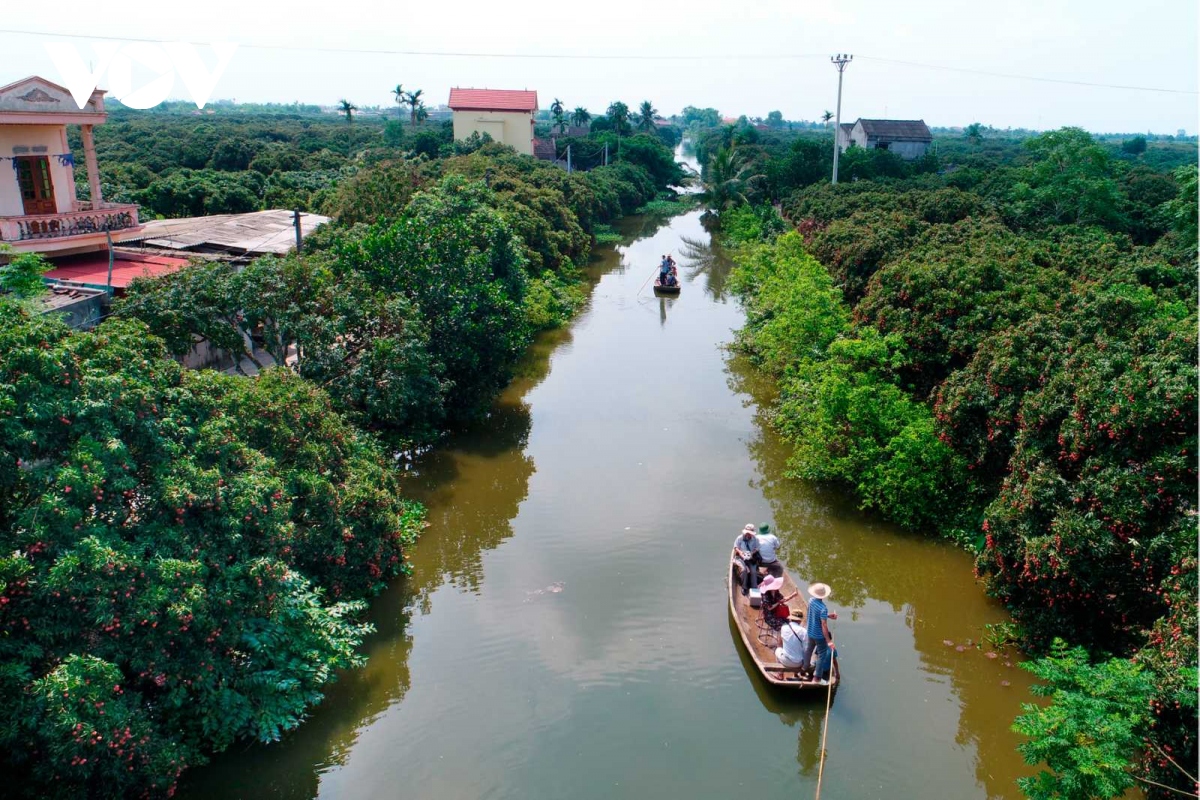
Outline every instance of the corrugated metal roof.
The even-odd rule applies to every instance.
[[[111,285],[117,289],[125,289],[134,278],[146,276],[153,277],[174,272],[188,264],[188,259],[140,254],[126,251],[115,251]],[[51,259],[55,268],[44,274],[45,278],[63,281],[70,281],[97,287],[106,287],[108,278],[108,251],[90,253]]]
[[[932,134],[923,120],[891,120],[865,119],[859,118],[858,123],[862,125],[865,133],[872,138],[881,138],[894,141],[899,140],[932,141]]]
[[[236,255],[285,254],[295,246],[295,233],[293,225],[293,212],[285,209],[270,209],[265,211],[199,217],[146,221],[140,234],[122,240],[129,242],[140,241],[145,245],[177,250],[216,251],[230,252]],[[304,238],[322,224],[329,221],[329,217],[305,212],[301,214],[301,233]]]
[[[538,109],[536,91],[520,90],[484,90],[465,88],[451,88],[448,106],[454,110],[524,111],[532,112]]]

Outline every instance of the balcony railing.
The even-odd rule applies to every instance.
[[[117,204],[103,203],[100,209],[93,210],[90,203],[80,203],[81,209],[65,213],[38,215],[0,217],[0,240],[13,242],[35,240],[55,239],[131,229],[139,227],[137,204]]]

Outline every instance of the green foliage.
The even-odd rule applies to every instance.
[[[739,338],[740,345],[760,364],[773,374],[782,375],[787,368],[800,360],[824,360],[832,342],[846,331],[849,320],[849,311],[825,269],[804,251],[802,238],[794,232],[779,237],[773,245],[763,245],[747,249],[732,278],[733,289],[746,296],[747,323]]]
[[[598,244],[616,244],[621,242],[623,237],[620,233],[607,224],[601,224],[594,226],[593,237]]]
[[[42,276],[54,266],[38,253],[22,253],[15,255],[5,255],[8,259],[7,263],[0,263],[0,292],[11,295],[18,299],[29,299],[42,295],[47,290]]]
[[[1102,225],[1114,230],[1123,230],[1126,225],[1123,197],[1114,176],[1109,151],[1095,143],[1089,134],[1077,127],[1048,132],[1027,141],[1025,145],[1034,160],[1031,164],[1017,171],[1006,199],[1005,215],[1016,225],[1033,228],[1040,225],[1068,223],[1086,225]]]
[[[268,371],[255,381],[181,369],[142,324],[111,320],[92,333],[72,333],[57,320],[32,316],[11,304],[0,307],[0,484],[0,716],[0,756],[11,784],[33,797],[122,796],[166,793],[182,769],[241,739],[272,740],[297,724],[339,670],[362,662],[356,651],[369,627],[354,621],[364,599],[401,571],[403,547],[415,538],[420,509],[402,500],[383,453],[333,412],[325,393],[283,370]]]
[[[828,360],[799,361],[783,384],[780,406],[781,429],[796,448],[789,463],[794,475],[808,479],[846,483],[852,487],[863,508],[871,508],[909,528],[941,527],[950,532],[955,521],[947,518],[947,509],[959,501],[967,484],[965,462],[940,440],[932,413],[888,380],[888,374],[904,359],[899,339],[881,337],[868,328],[859,339],[841,338],[831,343]]]
[[[412,196],[424,184],[425,179],[418,164],[402,160],[387,160],[360,170],[352,177],[340,183],[325,210],[343,224],[350,226],[360,223],[368,224],[381,220],[394,219],[404,210]]]
[[[369,284],[390,295],[402,295],[415,305],[428,324],[430,354],[454,383],[446,395],[446,410],[451,419],[464,419],[478,414],[508,378],[508,371],[528,342],[530,333],[521,309],[528,280],[520,241],[501,214],[489,207],[492,198],[486,188],[458,176],[449,176],[435,189],[417,193],[399,221],[374,225],[360,237],[341,242],[335,250],[336,268],[340,274],[357,273]]]
[[[1123,658],[1092,665],[1084,648],[1070,648],[1060,639],[1055,641],[1049,656],[1020,665],[1047,683],[1032,687],[1034,694],[1052,699],[1049,705],[1023,704],[1024,714],[1015,720],[1013,730],[1031,739],[1018,747],[1029,765],[1046,764],[1050,769],[1018,781],[1025,795],[1036,800],[1055,798],[1087,800],[1118,797],[1135,784],[1129,755],[1140,746],[1148,714],[1148,704],[1154,681],[1139,665]]]
[[[1047,723],[1069,716],[1059,710],[1022,718],[1036,737],[1026,754],[1051,761],[1052,771],[1025,785],[1036,796],[1108,796],[1140,777],[1194,792],[1171,762],[1196,762],[1196,592],[1197,375],[1196,170],[1189,165],[1167,175],[1142,154],[1135,164],[1075,128],[1023,140],[991,134],[983,141],[941,140],[938,147],[960,167],[946,176],[921,173],[919,164],[902,176],[880,161],[874,179],[794,190],[781,206],[825,271],[823,277],[772,269],[769,248],[750,248],[732,278],[749,311],[739,342],[780,379],[781,397],[774,421],[795,448],[790,465],[797,476],[847,484],[861,503],[906,526],[947,534],[977,552],[976,570],[990,592],[1009,606],[1023,645],[1041,650],[1062,635],[1094,651],[1134,657],[1147,671],[1136,723],[1129,727],[1070,722],[1096,735],[1076,752],[1059,750]],[[803,172],[805,145],[785,150],[767,141],[746,157],[765,166],[773,193]],[[831,289],[845,302],[839,324],[828,325],[820,303]],[[750,207],[733,204],[722,221],[752,230]],[[1074,665],[1082,686],[1108,680],[1106,668]],[[733,148],[736,128],[709,133],[710,144]]]
[[[232,173],[206,169],[197,170],[181,169],[152,182],[144,189],[134,194],[136,202],[146,206],[155,214],[167,217],[201,216],[215,214],[240,213],[259,210],[265,183],[260,173],[253,171]]]
[[[1145,152],[1147,148],[1147,143],[1145,137],[1140,136],[1136,136],[1122,143],[1121,148],[1124,153],[1135,155],[1139,155]]]
[[[758,206],[740,205],[726,213],[722,219],[721,231],[723,239],[732,244],[746,244],[772,241],[786,231],[786,224],[772,206],[764,204]]]

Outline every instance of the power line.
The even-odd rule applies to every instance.
[[[528,53],[469,51],[436,51],[316,46],[245,42],[237,46],[252,49],[320,53],[432,57],[452,57],[543,60],[652,61],[701,61],[724,60],[759,61],[801,60],[827,57],[828,53],[733,53],[723,52],[696,54],[617,53]],[[969,68],[859,55],[860,59],[919,68],[1017,80],[1129,91],[1141,91],[1198,96],[1200,91],[1168,88],[1105,83],[998,72]],[[11,29],[0,29],[0,34],[5,34],[121,42],[136,42],[158,44],[173,40],[131,36],[114,36]],[[189,44],[204,46],[211,43],[190,41]]]
[[[401,56],[558,60],[634,60],[701,61],[717,59],[754,60],[790,60],[825,57],[826,53],[786,54],[736,53],[676,54],[635,53],[627,54],[565,53],[522,53],[406,50],[251,43],[236,43],[240,47],[256,49],[341,54],[396,55]],[[212,43],[182,40],[125,36],[109,36],[93,34],[76,34],[10,29],[0,29],[0,34],[9,34],[107,41],[161,44],[166,41],[183,41],[189,44],[204,46]]]
[[[920,68],[1021,80],[1112,89],[1194,95],[1200,94],[1194,90],[1188,90],[1103,83],[994,72],[969,68],[956,67],[869,56],[860,56],[860,58],[877,62],[911,66]]]

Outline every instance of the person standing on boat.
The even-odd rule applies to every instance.
[[[831,594],[831,587],[822,583],[815,583],[809,587],[808,592],[811,597],[808,605],[807,618],[807,632],[808,639],[801,662],[823,685],[828,683],[831,662],[830,650],[834,645],[832,634],[828,626],[828,619],[837,620],[837,614],[828,611],[825,601]],[[814,651],[817,657],[817,664],[815,668],[810,664]]]
[[[759,580],[758,571],[758,566],[760,562],[759,543],[755,533],[755,525],[747,524],[735,541],[735,549],[743,567],[742,576],[742,595],[747,595],[750,589],[757,588]]]
[[[777,536],[771,533],[768,525],[764,524],[759,527],[759,532],[757,536],[759,556],[761,565],[766,568],[771,576],[781,578],[783,574],[783,567],[777,558],[777,550],[781,544]]]

